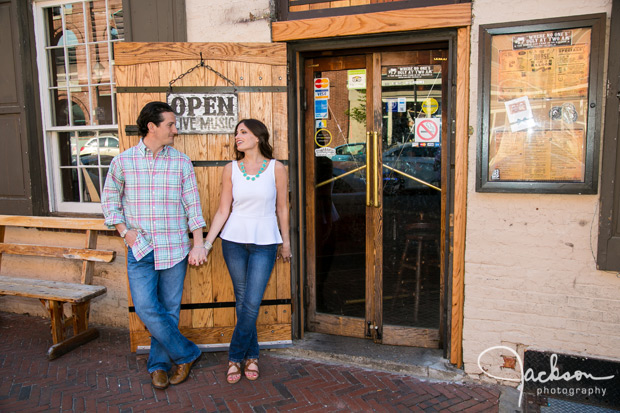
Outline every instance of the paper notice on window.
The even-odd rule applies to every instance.
[[[489,147],[489,179],[495,181],[572,181],[583,182],[585,178],[585,131],[581,129],[560,129],[554,130],[520,131],[516,132],[502,131],[495,132]]]

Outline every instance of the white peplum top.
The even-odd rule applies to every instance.
[[[271,159],[265,170],[254,181],[246,179],[240,169],[237,161],[232,161],[232,188],[233,196],[232,211],[220,235],[221,238],[231,242],[262,245],[283,243],[277,222],[276,207],[275,160]]]

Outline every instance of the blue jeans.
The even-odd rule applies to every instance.
[[[159,370],[170,371],[172,363],[179,364],[187,363],[196,359],[201,353],[199,348],[180,333],[178,326],[184,280],[187,268],[187,257],[173,267],[162,270],[155,270],[154,261],[154,251],[148,254],[137,262],[130,248],[128,249],[127,266],[131,295],[136,312],[151,334],[151,347],[147,367],[149,373]]]
[[[222,240],[223,255],[233,283],[236,302],[237,323],[234,330],[229,349],[229,360],[235,362],[241,362],[246,359],[259,359],[259,351],[256,324],[260,305],[268,282],[275,263],[278,244],[267,245],[243,244]]]

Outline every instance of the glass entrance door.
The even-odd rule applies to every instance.
[[[444,118],[442,108],[446,102],[446,49],[371,52],[346,56],[314,57],[305,60],[306,111],[305,121],[307,258],[307,317],[309,330],[350,336],[371,338],[378,342],[438,348],[442,323],[443,261],[445,197],[441,189],[445,180]]]

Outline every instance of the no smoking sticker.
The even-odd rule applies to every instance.
[[[439,142],[441,133],[440,134],[441,118],[422,118],[420,119],[416,119],[415,126],[415,134],[414,141],[422,143],[423,142],[427,143],[432,142]]]

